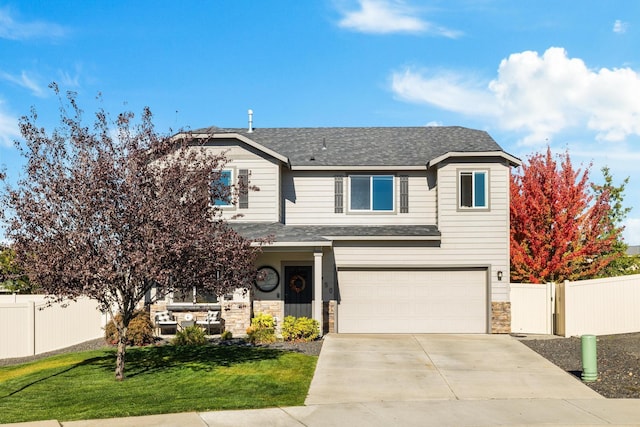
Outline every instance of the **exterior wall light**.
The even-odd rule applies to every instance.
[[[498,281],[501,281],[503,277],[503,272],[501,271],[497,271],[497,277]]]

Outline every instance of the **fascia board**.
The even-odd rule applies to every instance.
[[[449,152],[442,155],[431,160],[427,165],[430,168],[435,165],[441,162],[450,158],[473,157],[498,157],[502,158],[506,160],[513,166],[521,166],[521,160],[509,154],[502,151],[488,151],[486,152]]]
[[[294,242],[280,241],[275,242],[268,243],[256,242],[252,242],[250,246],[257,247],[312,247],[316,246],[327,247],[333,246],[331,241],[310,241]]]
[[[235,133],[194,133],[186,134],[188,133],[181,133],[174,136],[176,139],[189,137],[196,139],[236,139],[243,142],[259,151],[260,151],[280,161],[285,164],[290,166],[290,162],[288,158],[250,139],[243,135]]]
[[[380,236],[372,235],[370,236],[322,236],[335,241],[440,241],[442,236]]]
[[[382,166],[378,165],[374,166],[358,165],[357,166],[351,165],[344,165],[336,166],[338,165],[318,166],[291,166],[291,170],[296,171],[379,171],[395,171],[418,170],[426,170],[426,165],[422,166],[409,166],[405,165],[387,166]]]

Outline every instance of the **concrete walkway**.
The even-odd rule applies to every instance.
[[[577,425],[640,425],[640,399],[605,399],[573,377],[509,336],[485,335],[328,335],[325,340],[305,406],[251,410],[172,414],[113,419],[66,422],[48,421],[18,424],[22,426],[55,427],[131,427],[284,426],[350,426],[414,426]]]

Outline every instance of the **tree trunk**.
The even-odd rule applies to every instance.
[[[126,351],[127,333],[127,328],[123,327],[121,333],[119,330],[118,336],[117,357],[116,361],[115,376],[116,380],[120,381],[124,380],[125,355]]]

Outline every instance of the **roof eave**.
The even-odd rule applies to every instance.
[[[291,165],[291,170],[310,171],[362,171],[377,170],[386,171],[409,170],[425,170],[427,165],[324,165],[320,166],[298,165]]]
[[[448,152],[440,156],[435,158],[428,162],[427,167],[429,168],[438,164],[446,160],[451,158],[474,157],[499,157],[504,159],[512,166],[521,166],[521,160],[503,151],[485,151],[483,152]]]
[[[174,136],[177,138],[190,138],[207,140],[208,139],[236,139],[243,142],[259,151],[272,157],[280,161],[291,168],[291,164],[289,158],[245,136],[238,133],[181,133]]]
[[[276,241],[268,243],[260,242],[252,242],[250,246],[257,247],[293,247],[291,246],[300,247],[329,247],[333,245],[331,241],[324,240],[322,241]]]
[[[335,241],[441,241],[441,235],[424,235],[418,236],[412,235],[406,236],[396,235],[392,236],[384,235],[373,235],[361,236],[356,235],[352,236],[322,236],[328,239]]]

